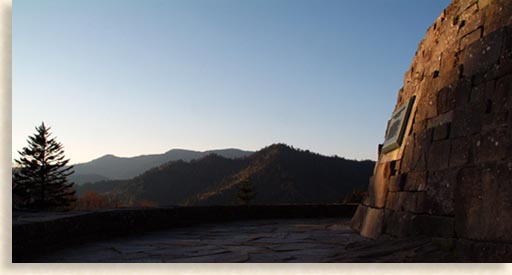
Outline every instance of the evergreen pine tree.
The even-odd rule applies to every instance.
[[[38,210],[65,210],[70,208],[76,200],[75,193],[72,187],[73,183],[68,182],[67,177],[73,173],[73,166],[66,166],[69,160],[65,158],[62,144],[56,141],[55,137],[51,137],[50,127],[46,127],[44,121],[40,126],[36,127],[36,133],[28,138],[28,146],[19,151],[20,159],[15,161],[17,166],[13,171],[13,200],[15,207]]]
[[[254,200],[255,195],[253,183],[249,180],[247,179],[242,182],[241,183],[239,191],[237,194],[238,200],[241,204],[248,205],[253,198]]]

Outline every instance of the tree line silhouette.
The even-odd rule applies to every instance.
[[[41,210],[90,210],[125,207],[151,207],[159,205],[170,205],[257,204],[292,203],[323,203],[356,202],[361,200],[369,177],[372,173],[374,162],[349,160],[335,156],[329,157],[294,148],[285,144],[275,144],[264,148],[250,156],[234,159],[227,158],[212,154],[202,158],[188,162],[182,161],[172,161],[149,170],[130,180],[106,181],[76,186],[67,179],[73,172],[73,166],[68,166],[69,159],[65,159],[63,147],[52,135],[49,128],[43,123],[36,128],[36,133],[28,138],[28,146],[19,151],[20,159],[16,161],[17,167],[13,169],[13,208],[18,209]]]

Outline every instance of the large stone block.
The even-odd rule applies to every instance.
[[[423,212],[416,209],[426,209],[422,205],[417,204],[419,202],[424,204],[424,198],[418,200],[417,194],[422,192],[389,192],[388,197],[386,203],[386,209],[390,210],[401,211],[407,211],[416,213]]]
[[[511,261],[512,257],[512,243],[505,243],[485,242],[468,240],[462,239],[458,239],[456,243],[456,252],[458,257],[458,261],[463,262],[473,263],[478,262],[484,262],[497,263],[501,262],[506,263]]]
[[[509,91],[502,88],[506,86],[500,83],[501,79],[497,82],[501,86],[496,88],[496,81],[492,80],[485,82],[483,82],[472,90],[472,100],[471,104],[482,117],[482,131],[486,131],[506,124],[509,110]]]
[[[449,164],[450,167],[459,167],[468,164],[469,160],[470,149],[471,141],[469,138],[466,138],[462,137],[464,138],[451,139],[451,150]]]
[[[459,31],[458,25],[453,23],[453,18],[458,11],[458,6],[452,5],[446,7],[440,17],[436,20],[436,24],[437,24],[440,31],[440,36],[437,38],[441,40],[453,41],[456,40],[458,29]],[[445,43],[441,43],[442,46],[448,45]]]
[[[427,200],[427,196],[426,192],[416,192],[415,198],[416,196],[416,201],[415,208],[411,210],[411,212],[416,213],[426,213]]]
[[[465,49],[464,64],[464,68],[463,75],[467,77],[471,77],[476,74],[490,69],[497,64],[500,58],[503,41],[506,34],[503,28],[497,31],[486,35],[477,41],[470,45]]]
[[[454,196],[455,184],[457,179],[458,169],[447,169],[445,170],[437,171],[433,171],[429,172],[428,179],[427,189],[426,194],[426,208],[428,213],[436,215],[454,215]]]
[[[363,205],[360,204],[357,209],[351,221],[351,228],[359,233],[361,230],[364,219],[366,215],[367,207]]]
[[[494,90],[495,82],[493,81],[488,81],[480,83],[476,86],[471,89],[470,96],[469,105],[476,108],[472,109],[480,114],[485,114],[487,107],[487,100],[490,99],[492,94]]]
[[[386,203],[386,209],[390,209],[393,210],[398,211],[402,209],[402,207],[400,203],[400,193],[402,192],[389,192],[388,195]]]
[[[386,234],[391,235],[397,237],[406,237],[415,235],[416,231],[414,223],[415,221],[415,215],[408,212],[387,210],[385,212],[385,216],[383,232]]]
[[[505,161],[494,165],[490,165],[482,167],[478,166],[470,167],[462,169],[458,179],[455,195],[455,222],[457,235],[460,237],[486,241],[512,241],[512,224],[509,219],[512,217],[512,161]]]
[[[427,124],[427,128],[435,128],[441,126],[445,124],[451,123],[453,120],[454,111],[449,111],[447,112],[442,114],[428,120]],[[435,140],[435,138],[432,139]]]
[[[507,125],[508,112],[512,109],[512,98],[511,94],[512,84],[512,76],[506,76],[494,81],[493,80],[485,82],[486,86],[486,96],[484,100],[482,100],[482,105],[484,105],[483,112],[482,130],[485,131],[494,128]]]
[[[484,25],[484,35],[490,34],[500,29],[504,26],[508,26],[512,25],[512,6],[509,0],[493,0],[491,4],[487,5],[485,11],[485,15],[486,21]]]
[[[423,132],[428,128],[431,128],[426,126],[428,126],[428,121],[426,120],[418,121],[417,122],[415,118],[413,121],[412,128],[412,133],[417,134],[419,134]]]
[[[417,99],[418,100],[417,107],[417,111],[415,119],[418,121],[426,120],[427,119],[432,118],[438,115],[437,106],[437,84],[427,78],[422,82],[423,96]]]
[[[452,217],[437,216],[431,215],[417,215],[415,221],[415,227],[418,233],[424,235],[435,237],[444,237],[448,238],[450,237],[454,237],[454,218]]]
[[[418,59],[418,63],[425,64],[425,68],[432,67],[433,63],[437,65],[439,60],[436,58],[437,50],[438,39],[435,39],[440,35],[440,30],[434,29],[432,25],[427,31],[427,34],[421,42],[418,48],[419,55],[415,57]]]
[[[483,82],[499,79],[503,77],[512,73],[512,26],[504,28],[505,36],[503,43],[503,45],[498,63],[493,66],[489,67],[487,70],[483,70],[479,73],[473,76],[472,79],[474,85],[478,85]]]
[[[455,2],[457,4],[458,8],[457,12],[454,14],[460,14],[460,13],[465,11],[468,9],[469,9],[479,2],[479,0],[457,0],[459,1]]]
[[[453,122],[451,126],[451,136],[456,138],[459,137],[467,137],[476,134],[480,132],[482,128],[483,115],[478,107],[472,106],[468,106],[464,109],[456,110],[454,114]]]
[[[441,24],[439,24],[439,21],[437,22],[439,27],[440,32],[438,37],[437,38],[439,42],[437,46],[441,49],[457,49],[457,45],[452,44],[457,42],[457,36],[458,28],[457,26],[453,26],[453,22],[449,22],[446,18],[442,18]]]
[[[428,153],[428,162],[427,166],[429,170],[440,170],[448,168],[451,146],[450,140],[439,141],[433,142]]]
[[[453,87],[451,85],[447,85],[442,89],[438,92],[438,98],[437,102],[438,106],[437,107],[438,111],[440,114],[445,113],[454,109],[455,109],[456,105],[456,101],[454,95]]]
[[[477,0],[479,9],[487,10],[485,9],[488,5],[492,4],[493,1],[496,1],[494,0]]]
[[[365,206],[370,206],[370,202],[369,197],[367,194],[363,196],[362,201],[361,203]]]
[[[427,153],[432,143],[433,130],[431,128],[423,131],[415,135],[415,145],[413,149],[412,159],[410,162],[410,171],[425,171],[426,169],[427,157]],[[402,161],[403,165],[405,165],[405,161]]]
[[[465,109],[468,103],[472,86],[472,82],[470,78],[462,78],[456,82],[451,85],[453,90],[453,96],[455,100],[455,108],[458,109]]]
[[[397,176],[399,171],[400,171],[401,161],[400,159],[392,161],[391,161],[389,165],[390,165],[390,175],[388,179],[388,181],[390,181],[392,177]]]
[[[369,195],[369,201],[371,206],[375,208],[384,208],[386,203],[386,198],[388,190],[389,180],[391,173],[389,162],[385,162],[387,163],[382,163],[377,165],[374,176],[370,178],[370,182],[368,191]]]
[[[390,192],[397,192],[401,191],[403,185],[402,181],[405,181],[403,180],[406,176],[406,174],[402,174],[404,173],[398,175],[392,176],[389,178],[389,182],[388,189]]]
[[[413,213],[424,213],[426,209],[426,192],[400,192],[399,204],[400,210],[401,210]]]
[[[455,204],[455,228],[458,236],[463,237],[469,237],[470,232],[481,227],[478,217],[483,209],[480,209],[483,189],[482,190],[481,178],[482,176],[480,167],[473,166],[471,167],[463,168],[457,178],[457,182],[455,188],[454,198]]]
[[[441,53],[441,61],[439,71],[438,82],[436,86],[439,89],[441,89],[449,84],[454,82],[458,80],[459,76],[458,67],[459,63],[459,59],[456,52],[457,44],[454,42]],[[438,113],[442,113],[441,110],[438,109]]]
[[[407,200],[411,198],[408,195],[409,192],[398,192],[398,199],[397,206],[397,210],[402,211],[404,211],[404,205],[405,205]]]
[[[458,49],[460,51],[464,50],[467,46],[472,44],[477,41],[482,37],[483,33],[483,27],[480,27],[464,35],[459,41]]]
[[[512,72],[511,74],[500,78],[496,81],[496,85],[493,94],[492,98],[494,103],[493,108],[495,110],[505,110],[512,109]],[[512,36],[512,31],[511,34]]]
[[[416,134],[414,133],[412,134],[407,139],[404,149],[400,168],[400,172],[402,173],[406,173],[410,171],[412,162],[413,162],[413,158],[415,139]]]
[[[432,237],[432,244],[436,247],[442,251],[451,252],[453,252],[455,248],[456,242],[456,240],[457,239],[448,237],[449,238],[441,237]],[[455,262],[455,260],[451,260],[450,262]]]
[[[364,237],[374,239],[378,238],[382,234],[384,215],[384,209],[378,209],[369,207],[367,208],[365,217],[363,221],[361,230],[360,234]]]
[[[496,128],[491,130],[480,134],[476,136],[472,143],[472,149],[474,157],[475,163],[482,163],[491,161],[495,161],[504,160],[507,156],[507,148],[512,141],[509,139],[508,132],[508,126]]]
[[[454,17],[460,13],[458,12],[462,9],[461,8],[460,4],[459,4],[452,2],[448,7],[447,6],[443,12],[445,19],[449,25],[450,26],[452,27],[457,26],[457,23],[453,22]]]
[[[412,64],[411,65],[409,70],[404,76],[404,82],[402,92],[397,101],[398,104],[402,104],[406,98],[408,98],[417,92],[417,91],[419,87],[419,82],[421,82],[423,78],[423,70],[422,66],[418,66],[417,62]]]
[[[405,181],[405,185],[403,189],[406,191],[422,191],[426,190],[427,176],[427,172],[425,171],[421,171],[417,172],[412,172],[408,173]]]
[[[471,4],[458,15],[458,37],[459,39],[463,37],[477,29],[483,27],[484,21],[483,14],[479,10],[477,3],[475,1]]]
[[[508,26],[510,27],[505,28],[506,35],[505,36],[504,43],[500,59],[499,64],[496,68],[495,74],[493,75],[497,78],[500,78],[506,75],[508,75],[512,74],[512,26]]]
[[[434,128],[433,137],[433,141],[443,140],[448,138],[450,134],[450,131],[451,123],[447,123],[443,124]]]

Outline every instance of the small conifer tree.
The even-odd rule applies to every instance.
[[[67,177],[73,173],[73,166],[66,166],[70,160],[65,158],[62,144],[56,141],[55,137],[51,137],[50,127],[45,126],[44,121],[40,126],[36,127],[36,133],[28,138],[28,146],[19,151],[20,159],[15,161],[17,166],[13,171],[13,201],[15,207],[36,210],[68,210],[76,201],[75,192],[72,187],[73,183],[68,182]]]
[[[239,192],[237,193],[237,197],[240,204],[249,205],[250,201],[254,199],[255,195],[253,183],[249,180],[247,179],[241,182]]]

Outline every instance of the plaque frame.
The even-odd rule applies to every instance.
[[[388,121],[388,125],[386,131],[385,140],[382,147],[382,153],[387,153],[392,151],[400,147],[402,143],[405,132],[410,116],[411,111],[415,100],[415,96],[412,96],[409,100],[396,109],[393,113],[391,117]]]

